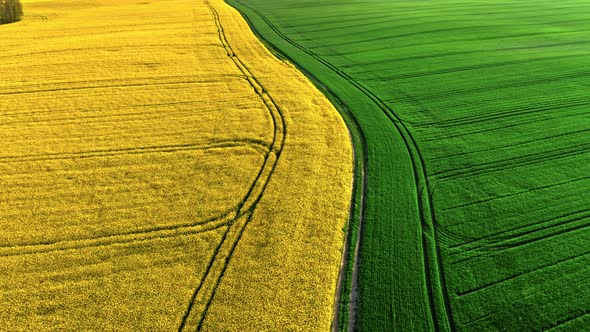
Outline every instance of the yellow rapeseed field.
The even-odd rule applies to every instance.
[[[352,151],[345,125],[327,99],[294,67],[275,58],[255,37],[239,13],[220,0],[23,0],[25,15],[22,22],[0,26],[0,331],[82,330],[137,331],[202,330],[206,331],[325,330],[329,329],[351,192]]]

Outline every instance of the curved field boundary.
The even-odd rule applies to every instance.
[[[311,72],[300,66],[287,54],[283,53],[273,45],[268,43],[260,36],[247,16],[242,15],[254,32],[271,52],[279,58],[287,60],[294,65],[310,79],[316,87],[320,89],[338,110],[343,118],[348,128],[353,149],[354,159],[353,171],[354,175],[351,201],[345,241],[335,297],[332,325],[332,331],[345,330],[349,325],[353,326],[356,315],[358,298],[358,279],[360,260],[359,250],[362,239],[367,193],[368,155],[369,150],[364,132],[356,116],[341,99],[329,87],[325,85]]]
[[[265,155],[263,164],[255,180],[243,201],[238,205],[236,217],[229,222],[220,242],[207,266],[206,272],[193,293],[177,331],[194,330],[200,331],[206,318],[208,309],[212,302],[218,287],[235,250],[247,226],[251,219],[256,206],[261,199],[278,162],[285,143],[286,135],[286,124],[281,110],[252,73],[236,54],[227,40],[220,17],[216,9],[209,1],[204,1],[210,11],[216,24],[219,39],[231,60],[240,71],[262,101],[271,116],[273,124],[273,137],[269,150]]]
[[[64,52],[65,60],[39,59],[34,63],[7,65],[16,69],[0,93],[7,93],[5,105],[14,104],[21,88],[32,97],[3,114],[9,147],[0,160],[7,182],[6,202],[0,207],[8,224],[0,255],[7,268],[2,277],[6,299],[0,314],[9,329],[61,326],[66,329],[197,330],[238,330],[263,331],[281,329],[327,330],[330,326],[353,181],[352,145],[343,119],[327,99],[293,66],[277,59],[259,42],[237,11],[220,0],[179,0],[142,3],[126,0],[105,5],[88,0],[73,4],[59,0],[51,5],[39,4],[38,11],[63,10],[69,14],[45,23],[47,36],[63,47],[79,40],[82,52]],[[105,18],[125,18],[124,23],[95,38],[77,38],[100,30]],[[48,65],[59,69],[35,86],[27,78]],[[141,47],[118,50],[117,45],[137,42],[160,43],[158,49]],[[16,39],[35,38],[36,25],[32,22]],[[79,59],[97,64],[91,76],[77,65]],[[33,43],[32,48],[56,48],[55,43]],[[100,90],[90,89],[95,80],[97,85],[112,84]],[[81,26],[67,34],[62,31],[69,26]],[[192,47],[177,46],[187,40]]]
[[[265,39],[267,43],[303,68],[305,73],[314,73],[315,82],[321,80],[324,91],[329,90],[329,95],[342,97],[342,104],[352,111],[367,136],[365,146],[372,147],[367,156],[366,182],[368,187],[367,208],[364,212],[365,228],[371,229],[360,245],[360,256],[366,264],[360,264],[358,314],[350,316],[348,329],[390,329],[408,327],[420,319],[424,320],[424,328],[439,330],[456,330],[448,298],[438,235],[438,226],[432,200],[433,185],[429,182],[425,164],[417,143],[411,132],[388,105],[364,86],[317,55],[286,36],[260,12],[239,0],[229,0],[231,4],[241,11],[258,35]],[[375,246],[380,237],[388,242],[387,235],[395,237],[397,232],[412,231],[416,241],[408,248],[380,248]],[[389,249],[397,256],[393,260],[404,260],[404,253],[422,255],[421,265],[408,268],[414,262],[396,263],[386,257]],[[394,213],[378,202],[398,191],[398,196],[395,201],[389,201],[387,205],[399,207]],[[391,156],[395,157],[396,170],[392,173],[383,172],[391,161]],[[402,298],[412,295],[424,294],[422,301]],[[419,278],[407,269],[421,270],[423,277]],[[394,183],[383,183],[387,177],[395,177]],[[401,307],[397,301],[423,302],[418,304],[404,303]],[[417,290],[412,292],[403,292],[402,287]],[[391,133],[390,141],[383,137],[385,133]],[[396,278],[383,274],[400,273]],[[355,312],[354,302],[349,311]],[[390,234],[383,234],[384,227]],[[401,266],[398,271],[393,265]],[[358,136],[358,131],[350,131]]]

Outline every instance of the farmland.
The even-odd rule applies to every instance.
[[[359,256],[349,255],[350,268],[345,281],[345,296],[341,300],[339,328],[369,331],[457,330],[462,331],[508,330],[513,331],[581,331],[590,326],[590,177],[590,44],[587,37],[590,30],[590,5],[582,0],[548,1],[383,1],[229,0],[248,20],[262,39],[285,57],[291,59],[327,94],[345,118],[354,140],[357,169],[357,196],[353,230],[359,234]]]
[[[0,138],[0,322],[1,331],[84,330],[151,331],[188,330],[268,330],[280,326],[288,329],[325,330],[330,326],[352,188],[353,167],[352,146],[344,121],[328,100],[295,67],[274,57],[256,38],[238,12],[221,1],[25,0],[23,21],[0,26]]]

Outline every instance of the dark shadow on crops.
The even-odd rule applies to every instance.
[[[22,3],[21,5],[20,0],[0,0],[0,24],[6,24],[15,22],[20,21],[23,14]]]

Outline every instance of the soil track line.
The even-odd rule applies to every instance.
[[[235,1],[255,13],[281,38],[298,49],[307,54],[350,83],[376,105],[389,119],[395,127],[403,140],[409,153],[414,171],[415,181],[421,222],[422,244],[424,256],[424,264],[426,268],[426,279],[434,328],[438,330],[457,330],[453,318],[445,280],[441,251],[438,239],[438,225],[432,197],[433,187],[429,180],[423,156],[418,147],[417,141],[399,116],[381,99],[364,86],[356,81],[333,65],[283,34],[274,24],[258,11],[239,0]],[[437,302],[443,306],[442,310],[437,310]],[[441,287],[437,287],[432,282],[436,283]]]
[[[265,157],[264,163],[246,197],[238,209],[236,218],[230,222],[208,265],[207,270],[193,294],[177,331],[184,331],[191,326],[196,326],[196,330],[200,331],[206,318],[209,306],[212,302],[218,287],[234,252],[249,222],[258,203],[261,199],[279,160],[286,138],[286,124],[280,109],[265,89],[236,54],[227,40],[224,29],[217,11],[209,1],[205,0],[204,4],[208,7],[214,19],[220,41],[233,63],[243,74],[245,79],[262,101],[271,116],[273,124],[273,139],[268,152]],[[204,299],[199,303],[204,305],[203,311],[199,312],[196,306],[199,299]],[[221,264],[219,274],[212,268],[217,264]],[[220,251],[222,256],[218,259]]]

